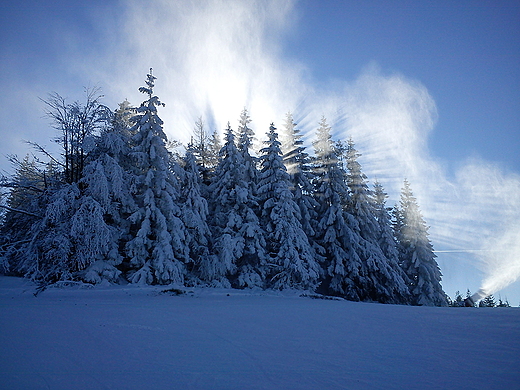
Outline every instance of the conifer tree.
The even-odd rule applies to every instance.
[[[393,233],[392,227],[391,214],[390,216],[391,208],[386,207],[386,202],[388,198],[388,194],[384,190],[382,184],[376,180],[374,184],[373,199],[374,208],[376,221],[378,226],[378,239],[379,245],[385,257],[394,261],[398,264],[399,260],[397,246]]]
[[[493,307],[497,306],[494,296],[491,294],[480,301],[478,306],[481,307]]]
[[[388,196],[380,183],[377,180],[374,184],[373,201],[375,209],[375,215],[378,227],[377,236],[379,246],[383,254],[388,261],[389,266],[397,273],[399,277],[403,282],[404,291],[401,291],[400,298],[396,303],[410,303],[411,298],[408,289],[408,285],[409,285],[407,277],[399,263],[399,254],[392,227],[392,222],[390,213],[392,209],[386,207],[386,200]]]
[[[132,139],[133,145],[130,155],[134,160],[134,178],[135,198],[137,207],[130,217],[132,239],[126,243],[126,250],[130,271],[130,280],[135,283],[156,283],[160,284],[175,283],[184,283],[185,265],[189,252],[186,240],[186,229],[180,217],[179,196],[177,189],[177,179],[169,168],[170,162],[169,155],[165,145],[167,138],[162,127],[163,123],[157,113],[157,107],[165,105],[153,94],[155,78],[150,69],[145,86],[138,89],[148,97],[137,110],[137,114],[132,120],[135,124],[131,131],[135,134]]]
[[[82,262],[85,258],[81,258],[78,264],[71,258],[74,251],[71,232],[72,228],[71,222],[75,212],[78,208],[77,201],[80,197],[80,193],[77,183],[67,183],[49,194],[43,218],[35,223],[32,228],[29,236],[30,240],[25,251],[25,260],[20,263],[20,271],[26,276],[36,281],[43,286],[62,280],[72,280],[75,272],[82,270],[90,264]]]
[[[323,116],[317,131],[316,139],[313,143],[315,151],[314,167],[314,180],[315,195],[319,205],[318,209],[317,238],[319,244],[324,248],[325,262],[325,278],[322,291],[331,294],[340,295],[350,300],[361,300],[364,295],[362,288],[363,265],[358,254],[360,247],[360,237],[355,231],[357,222],[351,215],[343,211],[349,200],[349,196],[346,181],[346,173],[339,162],[331,137],[329,126]]]
[[[254,131],[249,126],[251,120],[247,110],[244,108],[240,116],[238,131],[238,138],[237,147],[241,155],[242,159],[244,179],[246,183],[250,186],[250,190],[253,196],[256,196],[256,188],[258,179],[257,158],[251,155],[250,151],[253,145],[254,139]]]
[[[195,277],[201,278],[201,269],[203,269],[210,255],[211,234],[207,223],[208,215],[208,206],[207,201],[202,195],[202,178],[194,155],[190,149],[188,149],[183,159],[183,172],[181,196],[181,210],[182,219],[187,229],[187,242],[190,250],[189,267]]]
[[[315,222],[317,219],[316,209],[318,205],[313,196],[313,187],[311,182],[312,176],[310,164],[311,160],[303,145],[302,136],[294,123],[292,114],[288,112],[282,132],[285,141],[281,141],[281,148],[283,155],[283,159],[289,175],[290,187],[294,197],[295,202],[298,204],[301,218],[300,222],[305,233],[319,254],[322,250],[314,240],[315,233]]]
[[[293,288],[314,289],[317,285],[319,274],[319,266],[316,261],[316,256],[300,223],[300,211],[289,188],[289,176],[283,163],[280,147],[277,137],[276,128],[271,124],[268,134],[268,139],[265,143],[266,147],[262,149],[261,165],[262,165],[259,184],[259,195],[262,206],[262,219],[267,235],[267,246],[270,257],[269,285],[276,289]]]
[[[18,265],[19,272],[39,283],[41,287],[60,281],[70,281],[79,279],[87,268],[97,261],[105,258],[110,251],[111,231],[103,219],[103,211],[99,203],[89,196],[83,195],[77,183],[64,183],[56,190],[48,192],[48,197],[43,213],[43,217],[34,223],[28,235],[28,241],[24,248],[24,258]]]
[[[191,152],[195,157],[204,181],[205,183],[209,183],[210,168],[209,145],[210,138],[206,130],[204,121],[200,116],[195,123],[193,134],[194,134],[190,143],[189,148]]]
[[[90,154],[90,158],[84,170],[84,176],[79,184],[84,188],[83,195],[91,198],[98,203],[100,208],[95,210],[101,213],[106,226],[96,229],[101,232],[108,229],[108,234],[104,237],[106,248],[105,252],[83,272],[82,278],[88,282],[98,283],[102,280],[116,281],[121,273],[119,266],[124,258],[118,248],[125,245],[129,235],[130,225],[127,219],[137,207],[131,192],[131,176],[132,162],[129,157],[131,137],[130,127],[130,117],[131,111],[129,103],[125,100],[115,112],[112,126],[103,131],[96,140],[96,145]],[[98,216],[97,222],[102,221]]]
[[[408,291],[396,258],[387,258],[380,247],[380,226],[376,217],[376,211],[371,192],[368,187],[367,178],[362,169],[358,159],[361,155],[355,148],[352,138],[347,141],[346,151],[347,179],[350,195],[346,210],[357,220],[356,233],[361,237],[359,254],[364,265],[363,286],[364,300],[371,300],[386,303],[401,303],[406,300]]]
[[[288,112],[286,115],[283,127],[280,129],[279,134],[280,147],[282,154],[284,163],[287,169],[287,172],[291,175],[293,171],[294,167],[297,163],[298,148],[303,145],[302,136],[294,120],[292,113]]]
[[[129,135],[129,132],[132,127],[131,119],[134,115],[134,109],[126,98],[124,101],[118,104],[119,108],[114,111],[113,123],[114,131],[117,133],[123,134],[127,136]]]
[[[217,130],[215,130],[209,138],[208,143],[208,169],[210,173],[210,181],[215,170],[220,160],[219,154],[222,147],[221,139]]]
[[[86,187],[81,196],[80,206],[74,217],[75,223],[72,228],[75,236],[80,242],[78,253],[83,256],[89,256],[90,262],[82,261],[89,266],[82,272],[82,277],[86,282],[98,283],[105,279],[116,282],[121,272],[116,268],[122,261],[122,256],[119,252],[119,243],[126,230],[124,220],[121,214],[122,209],[121,204],[122,199],[117,197],[121,194],[122,187],[129,188],[119,180],[125,176],[120,166],[108,155],[103,155],[85,167],[85,175],[80,183]],[[82,249],[87,246],[89,250]],[[129,196],[129,190],[125,195]]]
[[[455,298],[452,302],[450,299],[450,306],[455,307],[464,307],[465,305],[464,299],[460,293],[460,291],[456,291],[455,294]]]
[[[209,189],[212,220],[211,226],[214,239],[214,251],[218,258],[206,267],[206,280],[215,285],[225,286],[230,284],[237,287],[249,287],[262,286],[265,269],[265,243],[264,234],[255,211],[258,206],[255,198],[252,193],[250,184],[245,180],[247,176],[242,153],[237,148],[233,131],[229,123],[225,135],[225,142],[220,153],[221,160],[216,169],[214,180]]]
[[[400,263],[409,280],[409,287],[412,297],[413,303],[417,305],[438,306],[446,306],[447,302],[446,295],[441,286],[441,274],[432,245],[428,237],[428,228],[421,213],[416,199],[413,195],[409,182],[405,179],[399,205],[396,209],[397,223],[393,224],[399,229],[395,232],[397,238],[400,251]]]
[[[508,302],[507,298],[503,301],[500,296],[498,302],[496,305],[496,307],[511,307],[510,303]]]

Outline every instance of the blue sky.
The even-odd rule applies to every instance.
[[[432,150],[437,156],[451,160],[457,160],[469,155],[477,154],[489,160],[500,161],[511,169],[520,170],[520,73],[518,69],[520,62],[520,3],[512,1],[459,1],[369,1],[360,2],[302,1],[297,33],[290,38],[288,46],[290,54],[312,66],[312,75],[318,82],[332,78],[354,79],[367,63],[375,61],[387,72],[398,72],[423,83],[435,100],[439,115],[430,143]]]
[[[447,293],[453,296],[454,290],[478,289],[507,256],[510,273],[519,273],[519,254],[479,255],[491,253],[489,247],[511,248],[519,241],[520,175],[520,5],[514,1],[238,1],[211,0],[196,2],[180,1],[30,1],[2,3],[0,10],[0,76],[3,88],[0,154],[16,153],[23,156],[29,150],[20,140],[32,140],[52,147],[53,131],[43,113],[44,107],[39,99],[54,91],[72,100],[82,99],[84,86],[101,86],[107,104],[112,108],[127,97],[134,105],[143,100],[138,91],[150,66],[158,78],[156,92],[167,105],[161,114],[170,137],[186,141],[197,117],[202,114],[209,125],[221,130],[228,120],[235,124],[242,106],[248,106],[259,139],[271,121],[282,124],[283,114],[290,109],[310,139],[322,114],[328,117],[338,139],[352,135],[364,156],[362,162],[370,179],[379,178],[395,202],[403,178],[408,177],[431,229],[434,246],[441,251],[470,250],[456,253],[438,252]],[[520,304],[520,289],[519,281],[500,291],[515,305]],[[6,160],[0,159],[0,169],[10,170]]]

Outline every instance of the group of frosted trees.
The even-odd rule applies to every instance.
[[[52,95],[46,105],[59,133],[62,155],[59,159],[42,150],[49,158],[47,163],[28,158],[21,161],[11,157],[17,168],[13,175],[2,179],[4,194],[0,241],[0,262],[3,272],[27,276],[44,286],[55,282],[75,280],[96,283],[106,280],[117,283],[169,284],[234,288],[298,289],[355,300],[418,305],[446,305],[446,297],[440,285],[441,276],[428,235],[428,229],[406,180],[399,204],[391,210],[386,204],[387,197],[380,182],[370,188],[358,159],[360,155],[351,139],[345,143],[332,141],[331,129],[323,117],[316,132],[313,156],[308,154],[290,113],[279,131],[271,124],[259,153],[252,152],[254,135],[247,109],[241,112],[238,129],[234,131],[229,122],[221,142],[217,134],[208,135],[200,118],[196,123],[194,138],[182,154],[171,152],[157,109],[163,105],[153,93],[155,78],[150,72],[141,91],[147,98],[137,109],[125,102],[114,112],[102,105],[94,92],[87,93],[87,104],[68,104],[58,95]]]
[[[495,298],[492,294],[485,297],[478,302],[478,307],[512,307],[506,297],[503,301],[500,296],[497,302]],[[470,298],[474,294],[468,289],[464,298],[459,291],[455,291],[455,297],[453,300],[448,297],[448,305],[454,307],[466,307],[466,299]]]

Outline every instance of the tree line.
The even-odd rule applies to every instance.
[[[194,137],[181,153],[168,140],[157,110],[164,105],[153,92],[156,77],[149,70],[144,87],[138,89],[147,97],[139,107],[133,107],[125,100],[115,112],[103,105],[96,90],[87,91],[86,103],[68,103],[56,93],[44,101],[58,133],[61,156],[54,156],[38,145],[33,144],[47,159],[9,157],[17,169],[12,175],[2,177],[3,199],[1,203],[0,238],[0,265],[4,273],[29,277],[43,286],[61,281],[166,284],[236,288],[298,289],[360,301],[403,304],[446,306],[448,302],[440,284],[441,275],[425,221],[409,184],[405,179],[399,203],[391,208],[386,205],[388,197],[379,181],[370,188],[353,140],[335,141],[325,117],[320,120],[313,144],[314,154],[308,154],[290,112],[279,130],[271,123],[259,153],[253,153],[254,133],[248,111],[243,109],[236,131],[228,124],[222,142],[217,132],[208,134],[201,117],[195,124]]]
[[[476,306],[481,307],[512,307],[506,297],[503,301],[499,296],[498,302],[492,293],[479,301]],[[474,294],[468,289],[464,298],[459,290],[455,292],[455,297],[453,300],[448,297],[448,305],[451,307],[466,307],[465,300],[471,297]]]

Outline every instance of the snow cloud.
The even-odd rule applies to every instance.
[[[269,122],[282,117],[285,111],[295,106],[297,97],[303,95],[300,80],[301,65],[288,61],[280,62],[281,39],[290,26],[287,22],[293,5],[293,1],[228,1],[218,0],[196,1],[163,1],[151,2],[126,0],[125,17],[118,35],[125,38],[107,47],[104,55],[112,64],[105,68],[90,69],[110,90],[106,94],[127,97],[135,105],[143,99],[135,92],[151,66],[158,79],[155,90],[167,106],[161,112],[166,130],[172,137],[184,142],[188,141],[196,119],[201,115],[212,129],[223,130],[228,120],[235,128],[240,113],[244,107],[248,108],[258,129],[268,130]],[[113,28],[107,19],[107,29]]]
[[[294,26],[295,3],[289,0],[243,1],[238,0],[158,1],[127,0],[122,2],[123,18],[116,23],[110,15],[98,20],[98,27],[110,41],[104,42],[102,51],[93,54],[94,59],[76,63],[76,69],[101,82],[108,97],[139,103],[143,98],[137,91],[151,66],[158,78],[156,92],[167,105],[160,113],[165,123],[165,129],[172,138],[185,142],[189,140],[196,119],[201,115],[211,129],[223,130],[228,120],[236,128],[238,117],[243,106],[249,109],[258,138],[262,138],[271,121],[281,124],[285,113],[290,110],[310,141],[322,115],[326,116],[333,127],[336,138],[353,137],[363,155],[361,162],[370,179],[378,179],[390,194],[393,201],[397,200],[404,178],[408,179],[431,228],[430,233],[436,249],[463,252],[445,260],[444,280],[456,282],[449,273],[465,272],[463,268],[455,269],[450,262],[471,259],[484,273],[486,292],[494,292],[517,280],[520,273],[520,227],[520,178],[486,162],[476,159],[464,162],[451,177],[446,173],[444,163],[435,159],[428,150],[428,136],[434,130],[437,114],[435,102],[422,83],[398,74],[386,74],[370,63],[356,80],[336,81],[323,87],[308,81],[309,68],[283,55],[283,41],[286,34],[291,32]],[[441,266],[445,255],[438,254]],[[464,290],[467,285],[457,287]]]
[[[428,148],[428,136],[433,129],[437,118],[435,102],[423,85],[418,82],[396,74],[385,76],[375,66],[369,66],[354,83],[347,85],[339,103],[345,117],[344,136],[353,136],[364,156],[363,165],[370,179],[376,178],[385,185],[392,198],[397,201],[404,177],[409,180],[429,225],[431,237],[436,249],[440,249],[439,258],[444,274],[444,279],[458,283],[445,269],[452,269],[457,274],[468,273],[468,266],[462,262],[469,260],[483,273],[484,280],[481,287],[489,294],[497,292],[518,280],[520,274],[520,176],[505,171],[497,165],[475,158],[462,162],[451,177],[447,174],[444,163],[434,158]],[[449,262],[459,262],[460,267],[455,267]],[[461,289],[467,288],[465,283]]]

